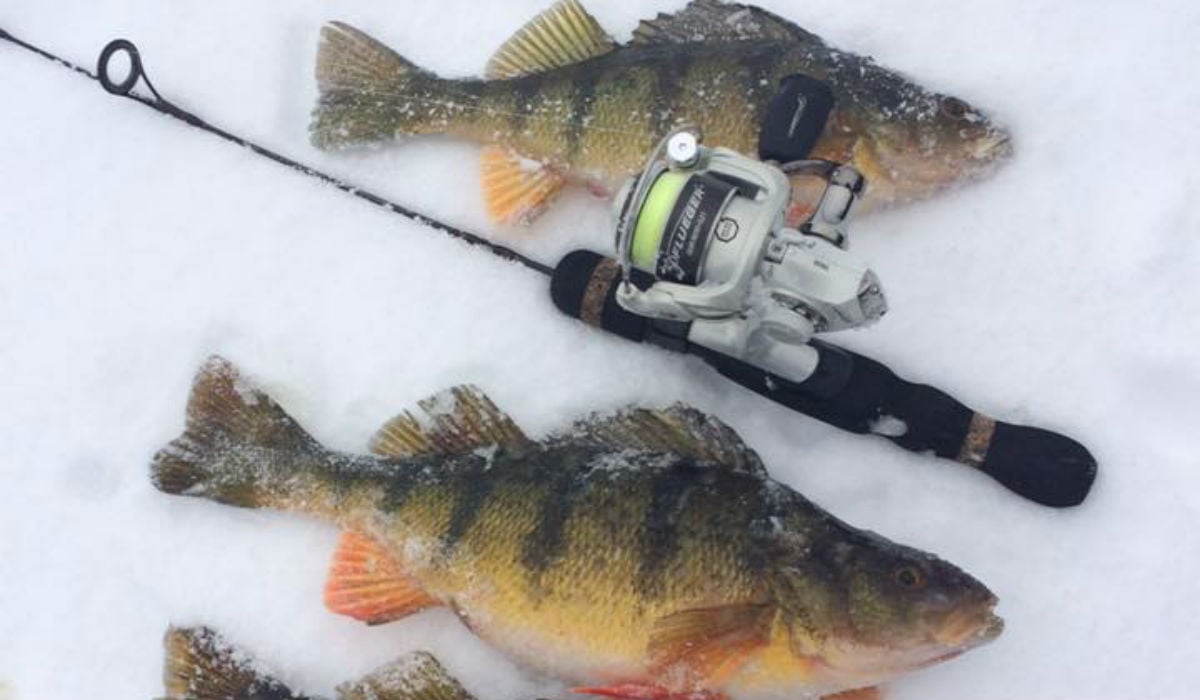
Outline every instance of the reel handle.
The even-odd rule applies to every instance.
[[[810,343],[821,355],[815,373],[803,382],[795,383],[746,362],[687,341],[689,323],[651,320],[624,310],[615,299],[622,278],[619,263],[590,251],[574,251],[561,260],[550,281],[553,301],[563,313],[630,340],[651,343],[699,357],[730,380],[770,400],[849,432],[880,435],[911,452],[930,452],[984,472],[1015,493],[1048,507],[1070,507],[1084,502],[1098,471],[1095,458],[1081,444],[1066,436],[1043,429],[1001,422],[976,412],[944,392],[930,386],[906,381],[878,361],[821,341]],[[634,269],[631,283],[648,284],[649,276]]]

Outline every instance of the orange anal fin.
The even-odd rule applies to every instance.
[[[854,690],[846,691],[832,695],[823,696],[822,700],[882,700],[883,696],[881,691],[876,687],[868,687]]]
[[[341,537],[331,565],[324,595],[325,605],[333,612],[346,615],[369,624],[380,624],[399,619],[441,603],[426,593],[404,573],[392,557],[371,538],[352,532],[344,532]]]
[[[709,691],[703,690],[681,692],[669,690],[663,686],[641,683],[622,683],[609,686],[593,686],[572,688],[572,692],[579,694],[595,695],[626,700],[726,700],[727,696]]]
[[[489,215],[493,221],[499,224],[510,224],[527,223],[537,216],[563,187],[566,179],[561,173],[547,165],[525,159],[502,147],[488,146],[483,149],[481,164],[482,185]]]

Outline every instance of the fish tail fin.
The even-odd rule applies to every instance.
[[[266,697],[298,700],[303,697],[294,693],[282,683],[257,668],[257,664],[246,653],[231,645],[212,629],[204,627],[185,628],[169,627],[164,638],[164,654],[163,679],[166,692],[165,700],[226,700],[234,698]]]
[[[195,378],[187,407],[185,432],[156,453],[151,464],[151,480],[159,490],[172,494],[204,497],[223,503],[245,507],[277,506],[289,492],[307,486],[299,476],[312,469],[323,453],[322,447],[271,398],[248,383],[228,360],[213,356],[202,365]]]
[[[316,66],[319,96],[310,127],[311,142],[318,148],[329,149],[368,144],[410,134],[430,133],[436,131],[435,122],[444,82],[358,29],[342,22],[331,22],[322,28]]]

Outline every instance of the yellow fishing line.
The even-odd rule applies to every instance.
[[[631,248],[631,257],[635,266],[648,271],[653,271],[661,242],[669,217],[682,190],[690,176],[669,171],[663,173],[652,186],[639,213]]]

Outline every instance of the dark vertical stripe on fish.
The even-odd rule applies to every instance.
[[[545,73],[534,73],[511,81],[511,86],[514,102],[514,108],[510,118],[510,127],[514,135],[522,133],[527,127],[529,118],[535,106],[545,79]]]
[[[578,71],[578,75],[573,82],[572,103],[566,133],[566,142],[567,148],[564,160],[568,163],[573,162],[579,154],[586,128],[592,118],[592,113],[597,87],[603,74],[590,66]]]
[[[680,96],[685,88],[687,76],[693,62],[693,52],[682,50],[673,53],[669,61],[658,72],[654,98],[652,104],[652,121],[655,138],[663,137],[675,124],[675,110]]]
[[[460,467],[453,480],[456,496],[455,505],[442,539],[444,547],[449,549],[455,546],[469,530],[482,512],[482,506],[496,485],[495,475],[487,473],[491,460],[475,455],[462,458],[467,462]]]
[[[639,559],[638,578],[640,588],[648,595],[661,594],[663,581],[661,576],[670,560],[678,552],[679,540],[679,515],[688,502],[694,489],[700,485],[696,467],[690,462],[678,462],[655,473],[650,486],[651,494],[643,525],[643,537]]]
[[[426,456],[419,456],[414,458],[389,458],[377,460],[377,469],[383,467],[379,471],[387,474],[381,506],[385,511],[394,512],[402,509],[416,486],[419,475],[423,470],[428,468],[433,458]],[[349,479],[336,479],[352,484],[355,480]]]
[[[750,50],[739,61],[743,74],[744,85],[748,95],[748,102],[753,108],[753,123],[761,124],[765,116],[765,109],[778,88],[776,80],[785,76],[776,76],[775,71],[781,57],[779,47],[769,46]]]
[[[588,486],[586,476],[579,470],[559,468],[556,476],[550,477],[549,484],[540,504],[538,524],[525,537],[522,544],[522,562],[532,576],[536,577],[551,567],[556,560],[565,552],[566,544],[564,537],[565,526],[579,500],[579,496]]]

